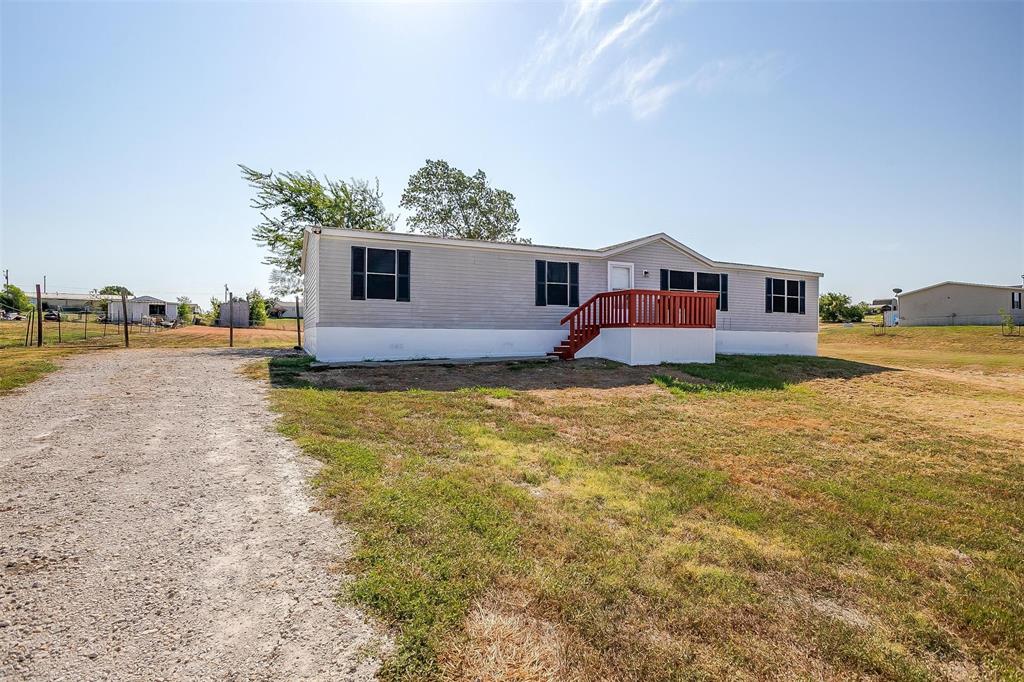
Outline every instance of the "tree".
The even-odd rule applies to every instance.
[[[439,237],[525,243],[530,241],[517,236],[519,217],[514,205],[515,197],[511,192],[489,186],[485,172],[479,169],[472,177],[442,160],[427,160],[423,167],[411,176],[401,198],[400,207],[413,211],[405,223],[425,234]]]
[[[275,269],[271,276],[272,292],[281,296],[301,290],[300,270],[303,230],[310,226],[333,227],[379,231],[393,231],[398,217],[385,209],[378,180],[372,186],[368,181],[352,178],[349,182],[335,180],[325,177],[322,181],[311,172],[260,172],[239,163],[242,176],[256,192],[251,205],[261,212],[262,220],[253,230],[253,239],[271,252],[263,261]]]
[[[0,292],[0,313],[11,311],[27,312],[35,307],[23,290],[14,285],[6,284]]]
[[[184,325],[191,324],[193,317],[193,305],[189,297],[185,296],[177,297],[177,317],[180,323]]]
[[[212,326],[216,324],[219,319],[220,313],[220,307],[221,303],[220,300],[215,297],[211,297],[210,302],[210,310],[205,314],[202,317],[205,323]]]
[[[867,310],[867,304],[861,303],[853,306],[851,296],[835,292],[830,292],[821,296],[819,300],[819,311],[821,320],[827,322],[858,322],[862,321]]]
[[[126,287],[119,285],[108,285],[101,288],[98,293],[101,295],[114,295],[119,296],[123,294],[127,297],[133,296],[133,292]]]
[[[267,321],[267,310],[265,300],[257,288],[248,293],[246,297],[249,305],[249,321],[252,326],[264,326]]]

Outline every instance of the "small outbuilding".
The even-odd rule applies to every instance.
[[[1004,312],[1012,316],[1016,324],[1024,324],[1024,310],[1021,305],[1024,288],[1020,285],[994,285],[947,281],[900,294],[898,298],[899,325],[904,326],[985,325],[997,325],[1002,323]]]
[[[177,303],[173,301],[167,301],[149,296],[139,296],[127,299],[128,323],[143,323],[147,317],[151,319],[158,318],[171,322],[177,320]],[[113,322],[121,322],[123,315],[122,305],[119,299],[110,301],[108,307],[108,321]]]
[[[219,311],[218,326],[226,327],[231,326],[238,328],[241,327],[248,327],[250,310],[248,301],[241,299],[236,299],[230,304],[226,303],[222,303]]]

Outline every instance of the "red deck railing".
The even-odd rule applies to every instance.
[[[561,324],[569,324],[568,357],[572,356],[599,334],[602,328],[632,327],[687,328],[715,328],[717,293],[705,293],[631,289],[596,294],[561,320]]]

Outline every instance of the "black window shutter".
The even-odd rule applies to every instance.
[[[728,274],[721,274],[721,280],[720,299],[719,297],[721,311],[728,311]]]
[[[365,300],[365,247],[353,246],[351,249],[352,260],[351,267],[351,300]]]
[[[396,301],[406,302],[410,301],[410,264],[411,254],[409,250],[397,250],[397,286]]]
[[[660,269],[660,290],[665,291],[669,290],[669,269]]]
[[[575,262],[569,262],[569,305],[573,307],[579,307],[579,264]]]
[[[765,313],[772,313],[773,309],[772,302],[772,278],[766,278],[765,297]]]
[[[799,285],[799,314],[805,314],[805,286],[806,282],[804,280],[800,280]]]
[[[546,271],[547,263],[543,260],[535,260],[535,306],[546,306]]]

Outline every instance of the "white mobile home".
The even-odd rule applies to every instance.
[[[140,323],[145,318],[159,317],[167,321],[173,321],[177,319],[177,303],[162,300],[149,296],[138,296],[127,300],[128,323]],[[108,307],[108,318],[110,322],[120,322],[123,318],[122,304],[120,298],[110,301]]]
[[[1022,305],[1023,287],[1019,285],[1003,286],[947,281],[900,294],[898,298],[898,313],[900,326],[981,325],[999,325],[1002,321],[1001,310],[1010,315],[1017,324],[1024,324],[1024,309]]]
[[[559,355],[563,358],[599,356],[634,364],[652,364],[665,361],[713,362],[715,353],[790,354],[814,355],[817,351],[818,272],[714,261],[661,233],[599,249],[588,249],[434,238],[421,235],[311,227],[304,234],[302,261],[306,327],[305,350],[321,361],[340,361]]]

